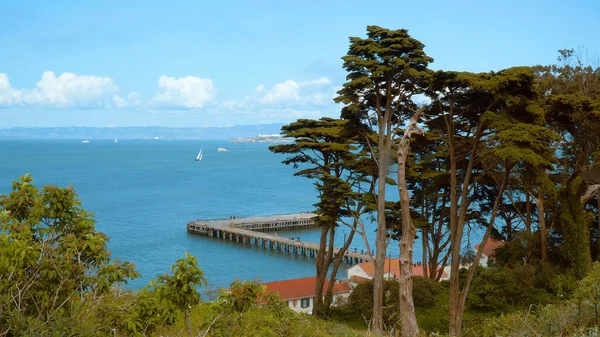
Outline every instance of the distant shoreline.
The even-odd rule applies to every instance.
[[[210,140],[228,140],[241,138],[246,139],[250,139],[260,135],[268,135],[279,134],[284,124],[275,124],[243,125],[228,127],[165,127],[143,126],[119,127],[24,127],[0,128],[0,140],[44,140],[51,139],[56,140],[87,139],[91,140],[98,139],[152,139],[156,137],[162,140],[165,139],[179,140],[183,139]]]

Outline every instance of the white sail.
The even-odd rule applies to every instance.
[[[198,161],[202,160],[202,156],[203,152],[202,148],[201,148],[195,160]]]

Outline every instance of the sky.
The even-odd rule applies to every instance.
[[[232,1],[72,0],[1,0],[0,5],[0,128],[44,126],[90,126],[103,127],[128,126],[206,127],[272,123],[288,123],[300,118],[339,117],[340,106],[332,102],[346,78],[341,59],[348,50],[350,36],[365,37],[367,24],[393,29],[407,28],[411,36],[425,43],[425,52],[435,60],[431,69],[481,72],[523,65],[550,64],[556,61],[559,49],[585,47],[590,55],[600,55],[600,0],[443,1],[381,0],[375,2],[346,0],[262,1]]]

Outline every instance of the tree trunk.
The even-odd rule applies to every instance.
[[[385,202],[385,196],[386,182],[388,170],[388,164],[387,157],[390,152],[384,151],[380,156],[378,172],[378,188],[377,203],[378,221],[375,245],[376,247],[374,265],[373,289],[374,293],[372,327],[375,332],[380,333],[383,331],[383,281],[384,267],[386,252],[386,233]]]
[[[405,163],[399,159],[399,166],[398,170],[399,182],[398,187],[401,198],[402,236],[399,244],[400,252],[400,273],[398,281],[399,283],[399,304],[400,318],[402,329],[402,336],[417,336],[419,332],[414,306],[413,295],[413,274],[412,270],[413,264],[412,260],[414,239],[416,231],[411,219],[409,206],[410,201],[408,192],[406,188],[405,173]]]
[[[432,226],[430,231],[428,230],[430,237],[429,241],[431,245],[431,250],[428,250],[429,260],[429,276],[431,280],[439,281],[441,277],[450,253],[446,247],[450,241],[443,232],[446,227],[444,223],[444,219],[443,215],[445,211],[445,205],[447,204],[448,196],[448,191],[444,188],[439,192],[442,196],[439,211],[435,207],[433,214],[439,214],[438,217],[437,226]],[[440,256],[442,256],[442,263],[440,263]],[[434,219],[432,217],[432,225]]]
[[[313,311],[313,315],[320,318],[326,317],[326,309],[323,300],[323,288],[325,280],[327,275],[328,269],[326,265],[326,259],[327,235],[330,229],[322,225],[321,229],[320,244],[319,250],[317,255],[316,268],[316,275],[315,294]]]
[[[547,238],[546,221],[545,216],[544,197],[543,193],[540,189],[538,196],[536,200],[538,210],[539,224],[540,236],[541,248],[540,246],[541,252],[541,260],[542,264],[547,262]]]
[[[327,308],[330,308],[333,303],[333,290],[337,276],[337,273],[343,261],[345,254],[353,239],[354,234],[356,233],[356,228],[357,226],[356,221],[351,231],[346,242],[335,257],[333,262],[333,266],[330,278],[330,281],[326,290],[324,303]]]
[[[529,233],[531,233],[531,207],[532,209],[531,201],[531,197],[527,192],[526,194],[526,221],[525,225],[526,227],[526,231]]]
[[[449,290],[449,332],[450,336],[458,336],[460,333],[460,326],[457,326],[457,322],[462,320],[462,316],[458,314],[459,289],[460,249],[462,239],[462,235],[458,235],[458,207],[457,184],[456,159],[454,155],[454,149],[451,141],[449,145],[450,159],[450,180],[451,185],[450,198],[450,240],[451,268]],[[449,137],[453,137],[451,134]]]
[[[454,145],[454,134],[452,130],[449,135],[449,143],[448,145],[450,157],[451,181],[451,213],[450,217],[451,229],[450,241],[451,249],[451,267],[449,297],[449,332],[451,336],[458,336],[461,332],[462,317],[463,315],[460,303],[460,286],[459,271],[460,267],[462,238],[468,209],[470,203],[468,199],[469,187],[471,183],[471,178],[476,155],[482,131],[481,121],[477,128],[475,138],[469,159],[464,179],[462,183],[460,201],[461,199],[460,209],[458,209],[457,180],[457,162]],[[451,130],[452,126],[450,124],[447,129]]]
[[[186,325],[187,333],[188,336],[191,337],[192,335],[191,323],[190,318],[190,313],[187,309],[185,312],[184,310],[184,316]]]
[[[450,223],[450,240],[451,270],[449,283],[449,334],[456,337],[460,332],[460,327],[457,327],[459,292],[459,277],[458,273],[460,266],[460,250],[462,234],[459,235],[458,215],[457,174],[457,160],[455,152],[453,116],[454,110],[454,102],[453,93],[451,90],[449,100],[449,110],[447,115],[444,115],[444,120],[447,132],[447,142],[446,144],[449,156],[450,166]]]
[[[421,229],[422,231],[422,261],[423,275],[424,279],[429,277],[428,268],[427,257],[428,239],[428,228],[429,227],[425,226]]]
[[[423,131],[417,128],[417,123],[423,110],[419,109],[412,118],[400,142],[397,152],[398,174],[398,188],[400,199],[402,223],[402,236],[399,244],[400,254],[399,297],[400,318],[402,329],[402,336],[417,336],[419,332],[414,305],[413,296],[413,249],[416,231],[410,213],[410,196],[407,188],[406,179],[406,162],[410,148],[410,138],[413,133],[422,133]]]
[[[327,254],[325,258],[325,266],[324,264],[325,272],[325,276],[327,276],[331,263],[335,260],[334,257],[335,241],[334,243],[335,233],[335,227],[330,228],[328,249]],[[324,310],[322,318],[328,318],[329,316],[331,306],[333,297],[333,292],[328,290],[335,281],[335,276],[336,275],[332,274],[328,287],[325,291],[325,295],[323,299],[323,306]],[[337,274],[337,269],[335,271]]]
[[[600,188],[597,192],[597,196],[598,200],[597,199],[598,222],[598,230],[600,234]],[[600,239],[598,239],[597,246],[598,246],[597,251],[597,259],[595,260],[600,260]]]
[[[488,226],[474,260],[469,268],[469,272],[465,281],[464,286],[460,292],[460,300],[457,315],[456,327],[459,335],[461,331],[462,321],[465,309],[467,296],[469,291],[470,285],[474,276],[483,252],[485,246],[489,238],[494,225],[500,203],[501,203],[503,194],[507,184],[510,171],[512,166],[507,167],[500,187],[494,203]]]

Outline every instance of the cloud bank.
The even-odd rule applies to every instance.
[[[57,77],[52,71],[47,71],[42,74],[41,79],[36,83],[36,87],[31,89],[18,89],[11,86],[7,74],[0,73],[0,106],[38,106],[54,108],[107,108],[111,107],[112,98],[118,92],[118,88],[110,77],[101,77],[86,75],[81,76],[68,72],[63,73]]]
[[[338,110],[332,100],[337,89],[326,76],[307,81],[288,80],[270,85],[260,84],[243,99],[235,100],[219,100],[217,88],[211,79],[189,76],[176,78],[164,75],[158,79],[155,93],[145,100],[137,91],[122,95],[111,77],[101,77],[90,75],[80,75],[69,72],[65,72],[57,76],[54,72],[46,70],[33,88],[16,88],[11,85],[7,74],[0,72],[0,107],[38,107],[60,109],[106,109],[145,110],[153,112],[179,112],[186,111],[236,115],[252,115],[261,120],[268,120],[299,118],[317,118],[324,115],[331,115]]]

